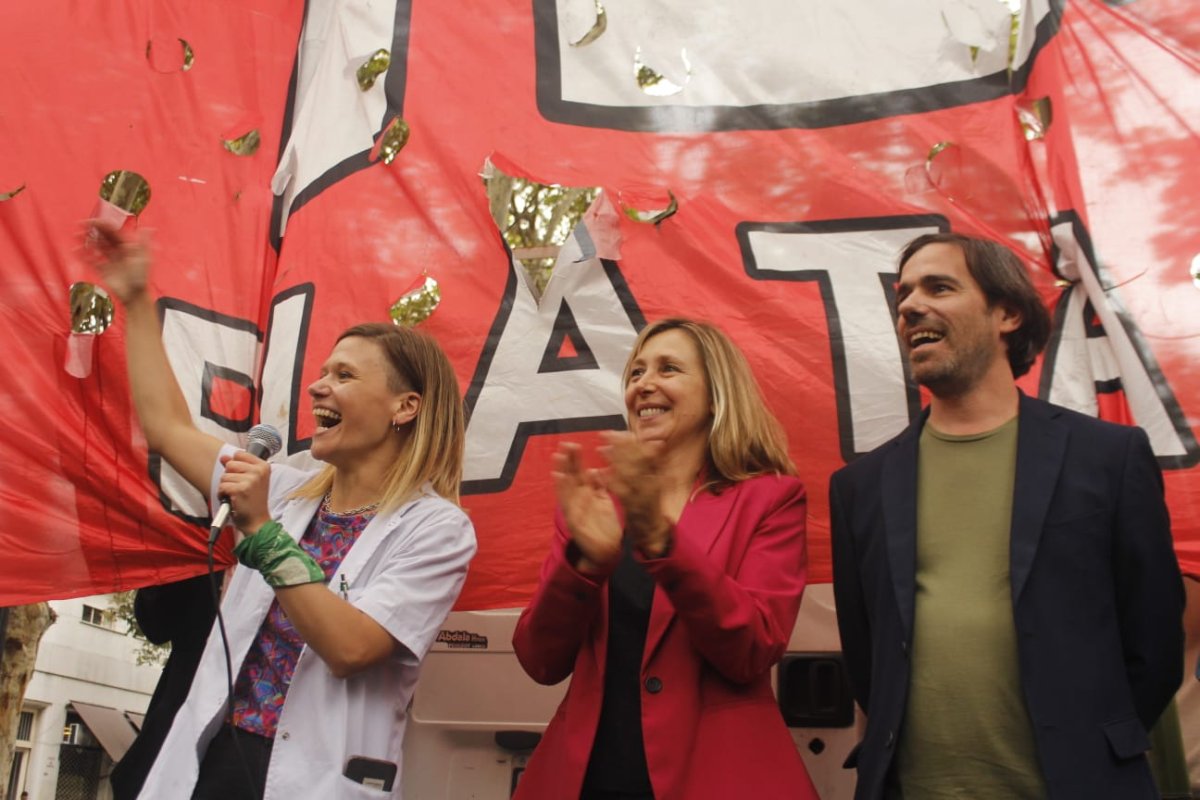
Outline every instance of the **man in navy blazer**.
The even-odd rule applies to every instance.
[[[848,764],[859,769],[855,800],[945,798],[1135,799],[1159,797],[1146,758],[1148,732],[1181,683],[1183,590],[1157,463],[1142,429],[1106,423],[1023,395],[1013,381],[1028,370],[1049,336],[1050,319],[1017,256],[995,242],[946,233],[918,237],[901,253],[896,327],[916,381],[930,391],[931,401],[923,416],[899,436],[833,474],[830,487],[835,593],[843,650],[856,699],[867,714],[866,733]]]

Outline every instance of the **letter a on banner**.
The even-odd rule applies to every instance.
[[[466,397],[469,419],[463,493],[501,492],[511,484],[529,435],[620,428],[625,425],[620,376],[637,333],[646,323],[615,261],[599,258],[585,226],[581,222],[559,254],[545,294],[537,301],[518,272],[523,268],[510,257],[510,273],[503,300]]]

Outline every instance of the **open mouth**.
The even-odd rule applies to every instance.
[[[908,343],[911,350],[916,350],[923,346],[941,341],[944,337],[943,333],[929,330],[921,330],[910,335],[908,339]]]
[[[639,419],[645,419],[655,417],[666,413],[669,409],[662,407],[643,407],[636,412]]]
[[[321,408],[314,408],[313,413],[318,429],[327,429],[335,427],[341,422],[341,415],[338,413],[329,409]]]

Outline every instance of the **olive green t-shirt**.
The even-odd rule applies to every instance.
[[[926,423],[919,442],[914,636],[911,648],[912,670],[906,711],[898,745],[896,773],[904,800],[1022,800],[1047,796],[1034,746],[1033,731],[1021,692],[1010,580],[1010,530],[1017,443],[1017,418],[991,431],[967,436],[946,436]]]

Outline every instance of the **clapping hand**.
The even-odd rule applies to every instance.
[[[633,543],[645,556],[654,557],[662,555],[670,544],[671,523],[662,512],[661,489],[659,477],[658,457],[663,445],[658,442],[643,443],[629,432],[607,432],[605,436],[606,444],[600,451],[608,459],[607,481],[608,487],[620,502],[625,514],[625,528]]]
[[[622,531],[613,502],[606,489],[600,470],[583,468],[579,444],[563,443],[553,457],[552,475],[558,502],[563,511],[571,538],[582,555],[582,559],[576,566],[581,572],[594,573],[608,572],[621,555]]]

